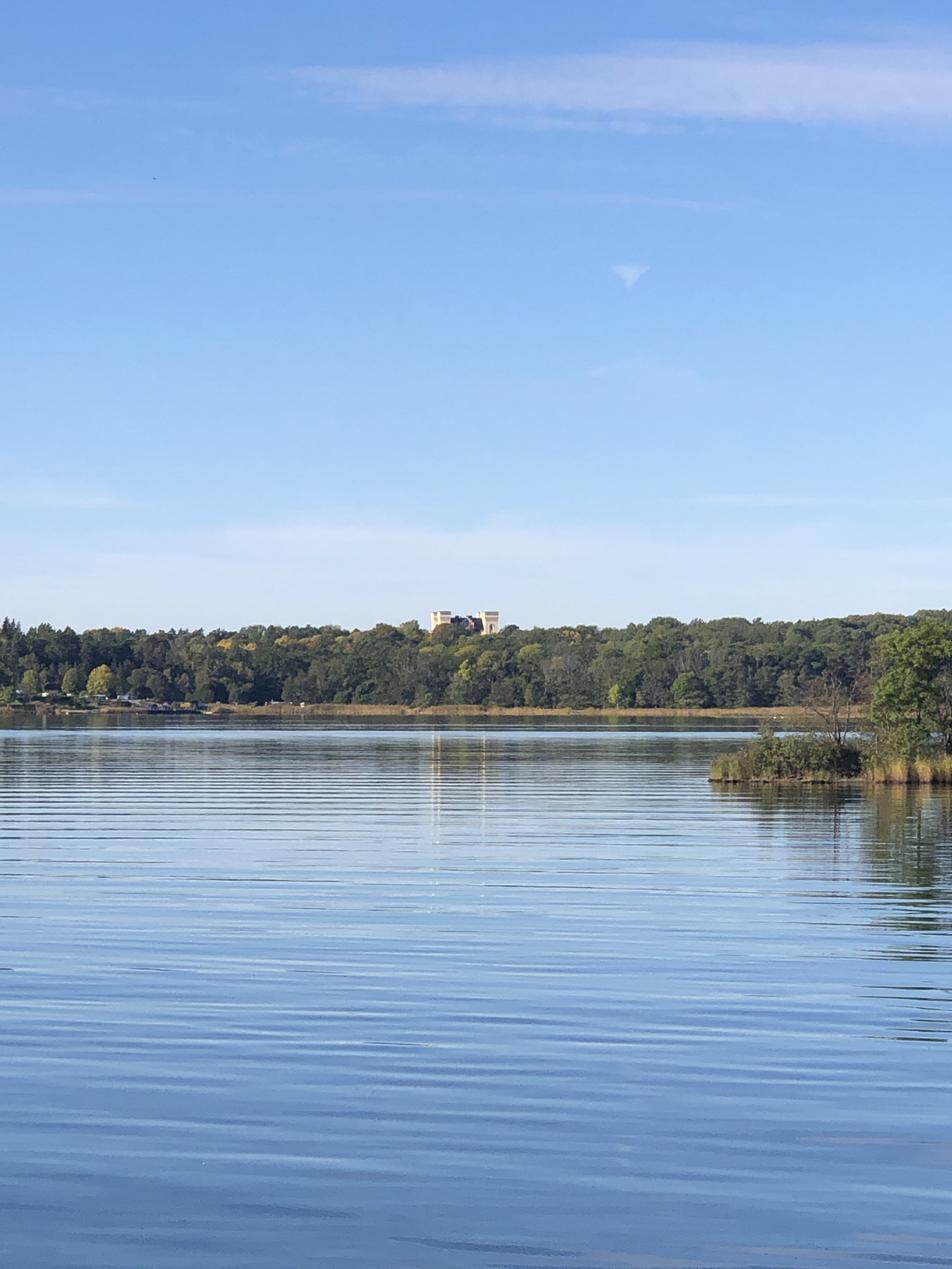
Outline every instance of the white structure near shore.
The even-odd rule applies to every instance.
[[[500,627],[499,612],[489,610],[477,612],[476,617],[470,616],[462,617],[453,615],[450,610],[433,610],[430,615],[430,633],[445,625],[457,625],[470,632],[476,632],[486,635],[498,633]]]

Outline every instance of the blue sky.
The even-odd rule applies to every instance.
[[[940,2],[760,4],[743,0],[481,0],[479,5],[429,2],[125,3],[9,0],[0,58],[0,400],[6,473],[0,492],[2,608],[27,623],[223,626],[256,621],[357,625],[494,606],[517,624],[623,624],[655,615],[791,617],[952,605],[952,493],[949,482],[952,130],[952,17]]]

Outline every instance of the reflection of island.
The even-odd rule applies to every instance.
[[[858,860],[866,877],[875,887],[866,897],[890,901],[891,911],[877,920],[880,928],[945,935],[952,932],[952,790],[945,788],[886,786],[863,790],[848,786],[764,786],[712,786],[716,797],[746,805],[768,843],[778,834],[811,848],[814,860],[821,851],[828,852],[833,866],[842,854],[849,875],[854,876]],[[921,951],[907,947],[896,953],[904,959],[952,955],[952,948],[924,947]],[[832,866],[831,877],[837,877],[838,870]]]
[[[782,847],[791,852],[799,874],[813,883],[806,893],[821,902],[833,900],[832,916],[812,917],[841,927],[850,954],[881,965],[868,979],[865,993],[880,1000],[883,1030],[895,1040],[945,1042],[952,1038],[952,1002],[943,962],[952,959],[952,789],[891,786],[865,790],[843,786],[818,788],[761,786],[743,788],[714,786],[714,796],[746,809],[757,823],[757,837],[769,851]],[[850,939],[850,925],[858,930],[855,942]]]

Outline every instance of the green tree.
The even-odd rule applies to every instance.
[[[113,693],[115,686],[115,675],[108,665],[102,664],[91,670],[87,679],[86,688],[87,693],[95,696],[102,695],[108,697]]]
[[[82,691],[82,677],[78,668],[74,666],[70,666],[65,672],[62,679],[61,688],[62,692],[68,695],[75,695]]]
[[[205,704],[227,700],[227,691],[221,683],[215,679],[210,677],[205,670],[201,670],[196,674],[194,694],[196,701]],[[292,698],[285,695],[286,700]]]
[[[904,630],[882,636],[877,642],[877,652],[881,671],[872,696],[872,718],[888,746],[899,756],[912,757],[926,745],[937,732],[947,753],[952,753],[952,631],[939,621],[926,620]]]
[[[710,692],[702,679],[696,674],[684,671],[678,674],[672,685],[672,696],[675,706],[682,708],[704,708],[709,706],[711,702]]]
[[[36,696],[40,693],[42,689],[39,675],[35,669],[29,668],[23,674],[21,678],[20,687],[21,692],[29,698]]]

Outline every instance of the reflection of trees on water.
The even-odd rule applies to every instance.
[[[860,863],[860,876],[873,884],[862,898],[883,901],[889,908],[873,917],[876,928],[926,936],[920,943],[905,943],[887,953],[900,959],[918,960],[952,956],[952,946],[945,946],[945,939],[952,931],[952,790],[946,788],[823,786],[806,787],[762,786],[741,789],[719,788],[717,796],[744,801],[769,841],[779,835],[801,850],[808,846],[814,863],[828,861],[833,879],[842,874],[855,881]]]
[[[878,922],[882,928],[906,934],[914,933],[923,936],[913,944],[908,942],[890,951],[891,955],[904,960],[946,959],[952,951],[942,939],[952,931],[952,797],[947,789],[933,791],[902,787],[886,787],[870,795],[868,814],[871,828],[867,847],[876,880],[890,883],[902,890],[891,889],[892,907]]]
[[[739,800],[757,823],[757,835],[771,851],[783,845],[825,885],[810,891],[818,897],[846,900],[842,916],[844,924],[857,924],[874,936],[855,949],[860,955],[895,966],[873,981],[872,990],[882,1003],[884,1032],[899,1040],[947,1043],[952,1037],[952,1002],[941,962],[952,959],[952,790],[899,786],[794,788],[765,786],[716,792],[736,807]],[[897,961],[908,965],[908,972],[898,968]]]
[[[715,785],[711,787],[716,797],[735,803],[742,801],[769,838],[779,832],[789,840],[837,851],[843,847],[859,848],[875,880],[936,892],[935,897],[947,901],[952,895],[952,789],[899,786],[858,787],[854,786],[757,786],[742,788]]]
[[[887,786],[872,793],[867,798],[870,823],[869,853],[878,877],[906,886],[919,888],[937,899],[948,900],[952,883],[952,793],[947,789],[930,790]]]
[[[771,846],[776,842],[800,844],[833,852],[834,859],[841,850],[857,842],[862,835],[860,811],[864,804],[864,791],[852,785],[744,785],[712,784],[711,791],[716,798],[735,807],[741,804],[757,824],[759,838]]]

